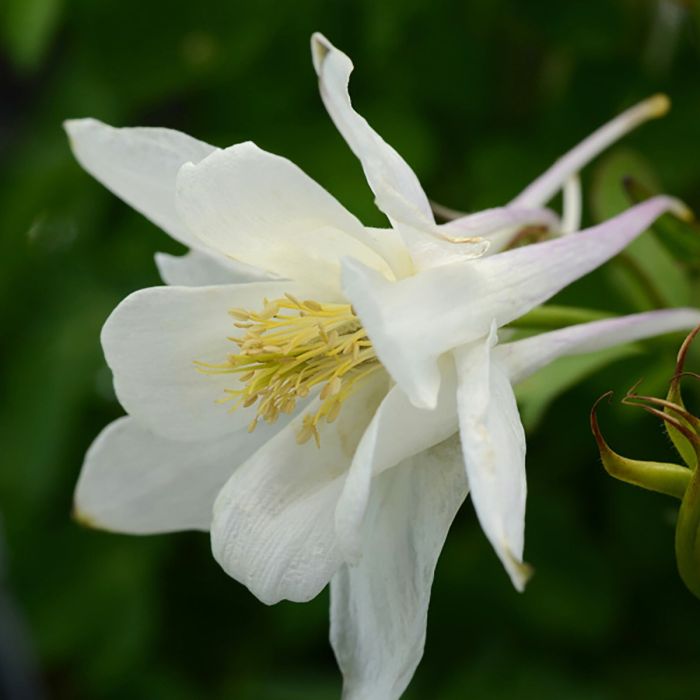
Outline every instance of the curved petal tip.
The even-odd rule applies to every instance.
[[[652,118],[659,118],[665,116],[670,111],[671,103],[669,96],[663,93],[658,93],[647,99],[643,104],[648,114]]]
[[[674,198],[668,198],[671,200],[670,211],[676,216],[684,222],[691,223],[695,221],[695,213],[685,203],[678,199]]]
[[[527,584],[534,574],[534,569],[531,565],[516,558],[508,546],[504,546],[504,553],[506,561],[506,568],[513,584],[516,590],[521,593],[524,591]]]
[[[317,73],[319,73],[323,61],[326,56],[331,50],[333,46],[323,34],[319,32],[314,32],[311,37],[311,48],[313,65]]]
[[[105,529],[94,517],[81,510],[75,502],[71,514],[71,519],[77,524],[83,527],[91,529]]]

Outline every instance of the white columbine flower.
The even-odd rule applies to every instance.
[[[351,61],[317,34],[312,42],[324,103],[361,162],[380,207],[392,221],[392,229],[368,229],[295,165],[248,142],[221,150],[167,129],[114,129],[91,119],[66,124],[76,157],[97,179],[192,250],[182,258],[157,257],[166,286],[137,291],[122,302],[106,322],[101,339],[119,399],[129,414],[107,427],[89,449],[76,491],[76,511],[82,520],[106,529],[143,534],[188,529],[210,530],[214,555],[225,570],[265,602],[310,600],[331,582],[331,640],[344,676],[344,697],[357,700],[390,700],[401,695],[422,656],[429,596],[435,565],[451,522],[470,489],[481,525],[519,590],[524,584],[525,440],[511,386],[554,359],[697,325],[700,313],[690,309],[659,311],[575,326],[509,343],[498,343],[498,330],[613,256],[664,212],[683,209],[675,199],[657,196],[592,229],[538,244],[475,259],[489,238],[494,252],[521,226],[535,222],[572,231],[579,227],[575,172],[609,142],[659,110],[659,97],[633,108],[572,151],[509,205],[437,226],[418,181],[405,162],[352,109],[347,92]],[[564,227],[542,205],[569,181]]]

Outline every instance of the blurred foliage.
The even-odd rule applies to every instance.
[[[700,261],[700,224],[696,221],[689,222],[683,221],[672,215],[664,215],[654,223],[652,230],[656,235],[658,240],[682,266],[691,271],[697,271]],[[636,176],[628,176],[623,181],[625,190],[631,203],[637,203],[652,195],[652,190],[645,186]],[[682,276],[677,278],[683,280]]]
[[[113,306],[131,290],[158,283],[152,256],[158,250],[178,252],[178,246],[92,181],[73,161],[60,126],[65,117],[93,116],[118,125],[160,125],[177,128],[221,146],[248,138],[297,162],[369,224],[382,224],[356,162],[323,111],[309,59],[308,36],[318,28],[352,56],[358,68],[352,90],[357,107],[414,166],[432,199],[466,211],[504,203],[567,148],[623,108],[659,90],[670,93],[675,107],[666,119],[646,125],[584,173],[589,223],[626,205],[623,175],[677,195],[700,212],[700,63],[698,3],[632,0],[521,3],[516,0],[300,0],[294,3],[157,0],[4,0],[0,7],[0,311],[5,336],[0,346],[0,445],[0,505],[6,538],[9,594],[26,620],[49,697],[68,700],[235,698],[239,700],[323,700],[339,696],[339,678],[327,641],[327,594],[309,604],[265,607],[217,568],[203,534],[132,538],[83,530],[70,521],[71,495],[84,451],[102,426],[120,414],[98,344],[100,326]],[[522,390],[529,431],[528,559],[538,570],[525,595],[516,595],[477,525],[469,502],[461,511],[438,566],[425,657],[407,698],[655,699],[694,698],[700,685],[700,608],[675,576],[672,520],[666,500],[609,482],[587,427],[592,401],[610,387],[621,391],[643,376],[648,394],[665,385],[672,371],[678,336],[549,369]],[[556,302],[623,314],[679,301],[698,303],[697,282],[687,283],[684,264],[648,233],[620,259],[564,290]],[[610,410],[621,452],[663,456],[665,437],[641,417]],[[586,380],[572,386],[571,371]]]

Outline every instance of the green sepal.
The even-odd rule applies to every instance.
[[[689,348],[700,331],[700,325],[688,335],[678,353],[676,369],[669,391],[669,399],[682,409],[684,416],[670,406],[667,414],[675,414],[682,430],[677,425],[671,433],[671,421],[666,420],[667,428],[675,446],[688,462],[684,454],[690,454],[691,478],[682,500],[676,525],[675,548],[678,572],[686,586],[696,597],[700,599],[700,469],[698,465],[700,461],[700,419],[686,411],[683,405],[680,385]],[[688,435],[682,434],[687,430]]]
[[[697,466],[698,460],[697,454],[695,449],[687,437],[681,432],[670,421],[664,421],[665,429],[675,448],[678,453],[689,468],[694,470]],[[667,400],[681,408],[685,409],[685,405],[682,398],[680,386],[680,378],[674,377],[670,385]],[[697,432],[693,425],[676,413],[665,407],[664,412],[668,415],[674,417],[691,432]]]
[[[684,410],[685,410],[681,389],[681,378],[684,371],[687,354],[693,341],[700,329],[698,327],[687,336],[678,353],[675,372],[670,384],[667,399],[671,403]],[[692,469],[696,469],[698,465],[698,450],[688,437],[669,421],[664,421],[666,430],[674,446],[686,464]],[[700,436],[700,420],[694,417],[687,418],[677,412],[665,408],[666,415],[672,416],[692,434]]]
[[[624,457],[611,449],[605,440],[600,430],[597,419],[596,410],[598,401],[591,411],[591,428],[597,443],[602,462],[608,474],[617,479],[640,487],[644,489],[671,496],[679,499],[683,499],[693,473],[686,467],[678,464],[632,459]]]
[[[675,539],[675,548],[678,573],[687,587],[698,599],[700,596],[700,470],[692,471],[692,477],[682,500],[678,515]]]

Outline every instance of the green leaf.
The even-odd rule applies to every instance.
[[[633,306],[640,310],[687,305],[691,298],[691,286],[678,261],[659,241],[656,235],[650,231],[643,234],[629,245],[614,261],[609,270],[609,274],[620,295],[626,297]],[[595,173],[591,189],[591,205],[596,221],[602,221],[618,214],[630,206],[629,196],[622,184],[632,178],[637,185],[637,193],[642,186],[648,192],[661,191],[651,167],[645,159],[634,151],[619,148],[602,161]]]
[[[4,0],[0,7],[0,35],[3,45],[18,69],[26,71],[35,70],[41,63],[57,30],[63,8],[63,0]]]
[[[624,345],[588,354],[561,358],[540,370],[536,374],[517,385],[516,392],[521,411],[521,416],[526,430],[531,430],[539,424],[550,405],[563,393],[587,377],[595,373],[608,364],[637,353],[637,347],[633,345]]]

